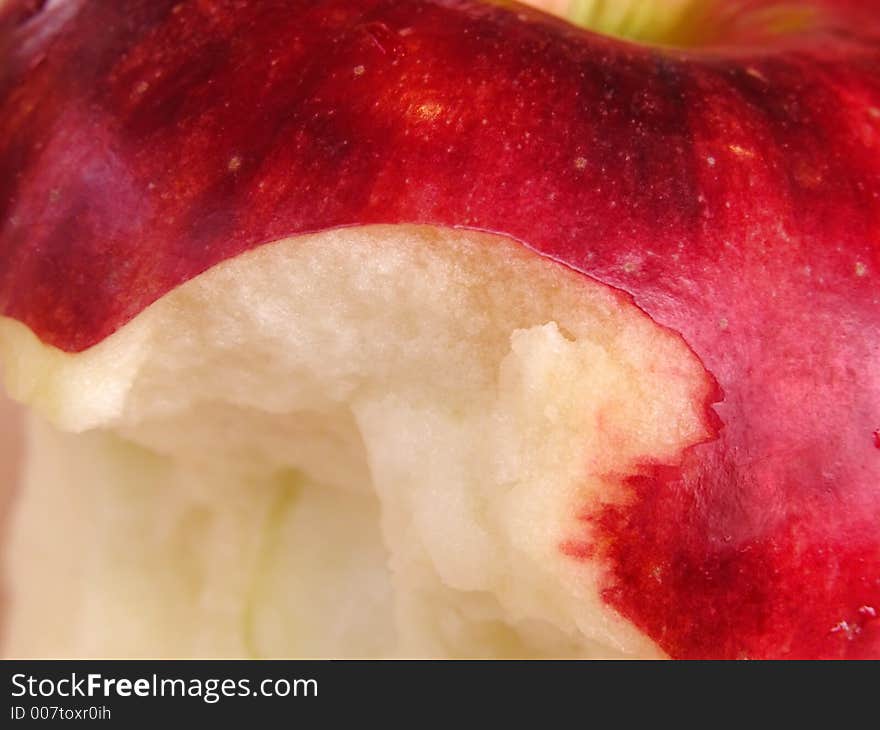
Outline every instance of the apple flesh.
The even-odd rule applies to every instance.
[[[548,523],[556,552],[542,554],[549,571],[584,570],[579,597],[601,608],[579,636],[603,637],[604,645],[635,646],[597,627],[621,619],[652,645],[676,657],[880,657],[880,448],[880,367],[880,26],[872,2],[802,2],[811,22],[775,37],[743,30],[698,51],[638,46],[591,34],[531,10],[471,2],[200,3],[134,2],[107,4],[70,1],[42,6],[12,2],[0,19],[0,293],[11,389],[68,428],[108,427],[129,384],[89,365],[92,354],[201,274],[264,243],[349,226],[428,224],[456,239],[451,229],[485,230],[525,244],[537,262],[561,261],[589,285],[625,293],[617,309],[644,313],[660,332],[678,332],[699,364],[677,404],[701,403],[703,430],[680,435],[672,451],[657,451],[658,437],[621,459],[618,484],[581,507],[564,502],[581,535]],[[654,421],[662,387],[638,398],[656,438],[656,423],[692,412],[669,410]],[[635,416],[611,450],[624,454],[643,421]],[[525,328],[555,325],[564,342],[561,314],[548,311]],[[574,429],[585,445],[605,433],[605,420],[594,428]],[[479,390],[462,387],[458,403],[479,402]],[[693,362],[680,353],[646,368]],[[401,420],[393,430],[400,438],[419,429]],[[404,281],[417,289],[419,269],[406,270]],[[124,357],[115,362],[122,373],[139,372]],[[506,262],[512,248],[486,246]],[[279,389],[280,375],[264,383],[266,393]],[[464,483],[452,474],[442,484],[451,490]],[[585,369],[578,379],[588,393],[592,375]],[[84,363],[76,375],[57,363]],[[506,339],[525,324],[500,327]],[[748,13],[776,4],[747,3]],[[321,367],[337,363],[329,349]],[[541,593],[549,607],[559,594]]]
[[[626,496],[625,479],[643,473],[642,460],[675,465],[685,448],[714,435],[705,410],[715,384],[679,337],[655,324],[621,295],[498,236],[407,226],[375,226],[296,237],[236,257],[175,289],[101,344],[77,357],[47,350],[19,323],[6,327],[26,369],[11,372],[12,382],[68,433],[36,422],[29,471],[18,514],[10,561],[15,590],[9,648],[14,655],[495,656],[641,656],[659,653],[651,641],[612,613],[600,598],[601,567],[584,560],[591,516]]]

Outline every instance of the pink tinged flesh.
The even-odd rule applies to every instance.
[[[0,19],[0,310],[28,325],[43,341],[74,353],[100,341],[169,290],[217,263],[254,246],[295,233],[368,223],[423,223],[497,231],[629,295],[654,320],[679,332],[718,382],[717,402],[705,410],[718,438],[689,449],[679,467],[651,466],[629,482],[630,500],[588,517],[596,541],[561,545],[565,559],[606,561],[609,569],[604,599],[676,657],[880,657],[880,456],[877,431],[880,410],[880,27],[861,21],[877,8],[869,3],[822,4],[825,26],[771,48],[693,54],[632,46],[582,32],[540,16],[473,2],[339,0],[322,3],[71,2],[29,14],[32,3],[12,2]]]

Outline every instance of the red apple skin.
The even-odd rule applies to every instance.
[[[718,426],[717,438],[690,449],[678,467],[650,465],[630,482],[631,500],[591,518],[600,536],[589,549],[563,559],[602,559],[608,566],[605,600],[677,658],[880,658],[880,129],[880,2],[802,2],[815,10],[815,26],[792,37],[688,52],[639,47],[580,31],[535,12],[463,0],[331,0],[323,3],[139,0],[49,4],[13,0],[0,22],[0,311],[28,325],[45,342],[75,353],[103,339],[167,291],[225,258],[289,234],[357,224],[417,222],[497,231],[629,295],[651,318],[681,333],[719,384],[718,400],[706,413]]]

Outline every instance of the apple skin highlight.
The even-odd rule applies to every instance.
[[[353,225],[415,223],[498,232],[626,294],[656,322],[679,332],[720,386],[707,411],[718,437],[688,450],[681,466],[650,468],[629,482],[630,499],[589,518],[596,541],[564,559],[600,559],[609,567],[604,599],[675,658],[880,658],[880,452],[875,445],[880,407],[880,3],[808,2],[822,22],[774,43],[686,51],[634,45],[589,33],[523,7],[449,1],[214,2],[32,3],[12,1],[0,13],[0,312],[25,324],[46,344],[77,353],[101,341],[160,297],[217,263],[282,236]]]

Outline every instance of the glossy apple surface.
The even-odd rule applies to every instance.
[[[880,7],[875,2],[802,2],[810,20],[792,32],[715,38],[711,47],[689,50],[639,46],[588,33],[524,8],[474,2],[81,2],[10,3],[0,19],[0,312],[27,325],[44,343],[75,353],[100,342],[161,296],[222,260],[285,236],[352,225],[415,223],[498,232],[630,296],[655,322],[680,333],[719,387],[708,417],[719,426],[714,439],[688,449],[681,465],[649,468],[628,482],[629,498],[589,518],[595,539],[569,552],[568,560],[600,560],[608,569],[603,599],[674,657],[879,657],[880,643],[880,193]]]

